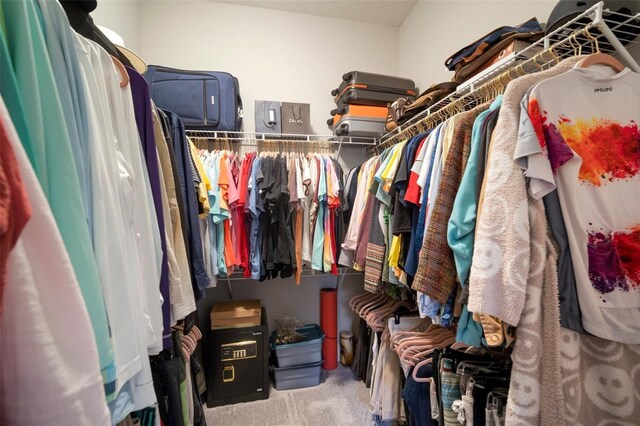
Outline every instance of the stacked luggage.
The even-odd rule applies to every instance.
[[[451,81],[432,85],[419,95],[415,101],[410,99],[399,99],[390,106],[385,129],[390,132],[412,120],[417,115],[423,112],[454,92],[476,81],[488,72],[492,67],[504,62],[513,57],[512,66],[533,56],[540,50],[532,49],[523,53],[532,43],[540,39],[544,34],[540,25],[535,17],[517,26],[503,26],[499,27],[457,51],[445,61],[445,66],[454,73]]]
[[[326,122],[336,136],[369,137],[381,137],[385,132],[385,123],[388,111],[388,105],[401,98],[415,99],[416,93],[415,83],[409,79],[356,71],[352,71],[343,75],[341,85],[332,91],[337,108],[331,111],[332,118]]]

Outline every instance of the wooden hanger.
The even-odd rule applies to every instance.
[[[121,78],[120,79],[120,87],[122,88],[128,85],[129,83],[129,76],[127,71],[125,67],[120,60],[113,56],[111,56],[111,58],[119,73]]]

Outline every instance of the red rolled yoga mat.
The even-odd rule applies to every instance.
[[[321,289],[320,306],[320,324],[325,336],[322,347],[323,359],[323,363],[322,368],[329,370],[336,369],[338,364],[337,319],[337,290],[330,288]]]

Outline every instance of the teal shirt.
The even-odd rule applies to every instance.
[[[3,2],[2,15],[4,26],[0,34],[1,94],[6,103],[16,128],[49,203],[76,274],[93,327],[105,384],[110,383],[110,378],[115,376],[114,359],[100,280],[92,246],[76,167],[59,95],[56,86],[49,56],[46,49],[43,33],[33,0]]]
[[[90,161],[88,144],[87,113],[88,106],[83,82],[83,78],[75,43],[75,34],[60,3],[56,1],[38,0],[36,11],[40,12],[47,51],[50,59],[53,73],[73,154],[90,231],[93,229],[92,218]]]
[[[318,207],[313,243],[312,258],[312,267],[314,270],[323,271],[324,237],[324,228],[325,214],[327,202],[327,191],[325,167],[324,161],[322,157],[318,157],[320,164],[320,170],[317,187]]]
[[[459,280],[462,285],[466,286],[470,271],[474,245],[474,236],[477,208],[477,174],[480,149],[479,145],[483,142],[481,128],[489,113],[499,108],[502,100],[502,94],[496,98],[487,111],[482,112],[475,120],[472,131],[471,149],[463,177],[455,199],[448,225],[448,243],[453,253]],[[458,325],[456,340],[470,345],[480,347],[483,333],[481,325],[474,320],[465,304]]]
[[[482,112],[475,120],[472,131],[471,148],[466,167],[454,203],[451,215],[448,224],[448,243],[454,255],[459,280],[462,285],[466,286],[471,265],[474,245],[474,236],[477,208],[477,174],[480,148],[479,144],[484,143],[481,139],[481,128],[489,113],[499,108],[502,100],[501,94],[491,105],[489,110]]]

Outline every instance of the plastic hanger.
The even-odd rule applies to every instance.
[[[389,303],[390,299],[384,295],[380,293],[379,297],[372,300],[365,304],[366,305],[361,306],[358,313],[361,318],[365,319],[369,312],[374,309],[378,308],[385,305],[385,304]]]
[[[424,334],[421,336],[408,337],[399,341],[395,351],[399,354],[402,354],[412,346],[421,345],[418,347],[422,347],[428,345],[432,345],[437,342],[445,338],[453,337],[453,333],[447,329],[445,329],[440,327]]]
[[[129,83],[129,76],[127,71],[125,67],[120,60],[113,56],[111,56],[112,61],[118,70],[118,71],[120,75],[120,87],[122,88],[128,85]]]
[[[426,348],[411,348],[406,355],[416,362],[418,362],[428,355],[429,355],[436,349],[437,349],[449,346],[456,341],[454,336],[449,336],[441,340]],[[416,351],[417,349],[418,353],[411,353]]]
[[[366,321],[370,313],[375,310],[387,307],[395,301],[385,296],[384,297],[369,304],[363,307],[360,312],[360,316]]]
[[[357,313],[358,313],[365,304],[371,301],[380,297],[380,294],[368,293],[363,293],[363,294],[356,296],[351,300],[350,305],[351,309]]]
[[[355,305],[360,301],[372,296],[374,294],[370,293],[363,293],[355,296],[350,299],[349,305],[352,310],[356,310]]]
[[[417,377],[417,373],[419,369],[423,367],[424,365],[431,364],[432,360],[432,358],[428,358],[416,364],[413,370],[412,376],[415,382],[422,383],[430,383],[433,379],[428,377],[426,378],[421,378]]]

